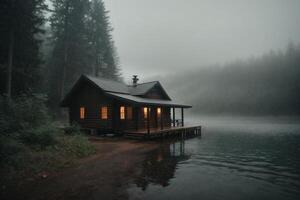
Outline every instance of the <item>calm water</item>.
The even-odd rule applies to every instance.
[[[290,120],[286,119],[276,120],[271,119],[267,120],[263,118],[259,119],[243,119],[239,120],[227,118],[223,119],[208,118],[200,118],[201,124],[204,125],[202,137],[190,139],[183,141],[161,143],[160,148],[148,154],[145,160],[141,165],[139,175],[134,181],[128,190],[131,199],[209,199],[223,200],[228,199],[232,200],[237,199],[270,199],[274,200],[279,199],[285,200],[290,199],[300,199],[300,124],[298,120]]]

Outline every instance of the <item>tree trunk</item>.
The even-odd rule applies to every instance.
[[[101,68],[102,58],[100,48],[99,50],[98,45],[96,41],[95,41],[96,50],[95,51],[95,75],[96,77],[100,77],[101,76],[100,72],[101,74]],[[96,38],[94,39],[96,40]]]
[[[8,99],[11,99],[12,83],[12,66],[13,62],[14,46],[14,42],[15,38],[14,34],[14,30],[15,29],[11,28],[9,38],[9,44],[8,57],[8,61],[7,78],[7,95]]]
[[[66,71],[68,59],[68,45],[66,41],[64,52],[64,60],[63,69],[62,76],[61,87],[60,96],[60,100],[63,100],[64,96],[65,84],[66,75]]]
[[[68,45],[69,47],[68,40],[68,26],[69,8],[69,1],[67,1],[66,4],[65,10],[66,10],[65,14],[64,25],[65,32],[64,45],[64,57],[63,68],[61,84],[60,99],[61,100],[63,100],[64,96],[65,87],[66,77],[66,72],[68,60]]]
[[[99,60],[98,55],[99,57],[98,52],[96,49],[95,56],[95,76],[98,77],[99,75]]]

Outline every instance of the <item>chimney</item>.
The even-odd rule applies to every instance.
[[[139,79],[138,80],[138,75],[133,75],[132,82],[134,87],[138,86],[137,85],[137,83]]]

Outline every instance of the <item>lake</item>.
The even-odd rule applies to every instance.
[[[138,175],[128,189],[130,199],[170,199],[174,200],[179,199],[210,199],[221,200],[228,199],[232,200],[237,199],[261,199],[265,200],[269,199],[276,200],[300,199],[300,125],[299,120],[292,120],[288,118],[220,118],[194,117],[189,121],[199,121],[203,126],[202,137],[176,141],[161,142],[160,146],[146,155],[146,159],[140,164]]]

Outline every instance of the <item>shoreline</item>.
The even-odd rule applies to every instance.
[[[96,153],[90,156],[75,161],[73,165],[67,168],[63,169],[56,173],[50,173],[48,177],[33,180],[25,181],[22,185],[18,186],[13,189],[8,188],[2,199],[44,199],[48,200],[57,199],[99,199],[99,198],[108,200],[113,199],[128,199],[127,189],[130,183],[137,174],[140,163],[144,160],[146,154],[156,149],[159,145],[158,143],[143,141],[138,141],[121,138],[90,138],[90,142],[96,147]]]

